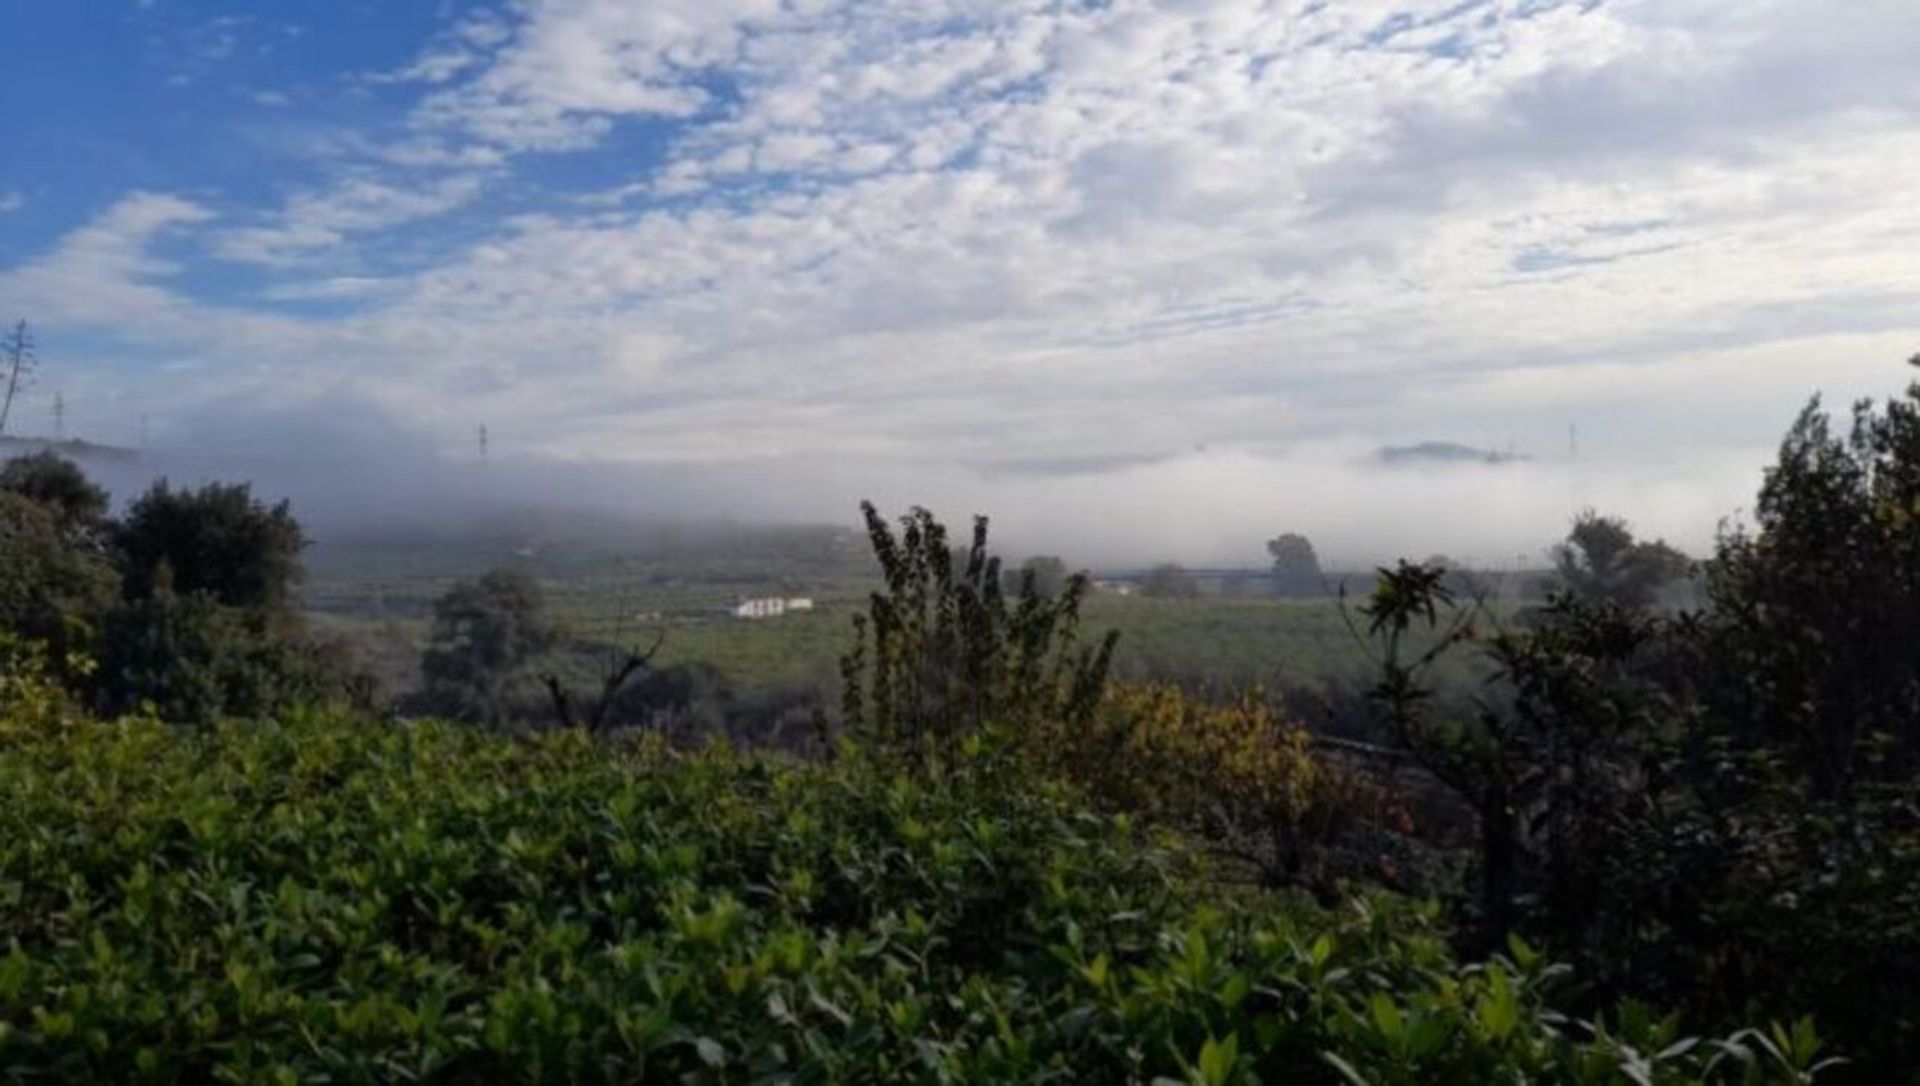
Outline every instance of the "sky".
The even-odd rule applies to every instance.
[[[844,520],[860,497],[996,514],[1027,539],[1113,558],[1259,559],[1263,537],[1300,529],[1354,559],[1440,550],[1491,560],[1540,550],[1579,507],[1596,504],[1696,549],[1742,508],[1784,426],[1816,390],[1837,402],[1900,390],[1920,339],[1920,4],[1909,0],[1080,0],[522,0],[513,3],[321,0],[15,0],[0,6],[0,316],[31,321],[42,363],[10,430],[47,433],[57,392],[69,434],[223,453],[223,472],[293,474],[386,501],[413,501],[477,459],[477,427],[488,426],[491,458],[533,492],[678,513]],[[1432,439],[1522,453],[1520,466],[1380,469],[1371,451]]]

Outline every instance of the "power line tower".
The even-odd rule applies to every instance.
[[[54,435],[55,441],[64,441],[66,436],[65,429],[65,406],[63,392],[56,390],[53,397],[52,408]]]
[[[34,369],[37,361],[33,340],[24,319],[17,322],[0,345],[0,363],[7,371],[4,401],[0,401],[0,433],[4,433],[7,420],[17,394],[27,381]]]
[[[488,462],[489,456],[489,434],[488,427],[483,423],[478,428],[478,446],[480,462],[484,464]]]

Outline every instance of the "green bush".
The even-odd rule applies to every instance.
[[[975,517],[969,546],[951,547],[946,527],[927,510],[917,507],[901,518],[898,536],[870,502],[861,507],[886,590],[871,593],[867,614],[854,617],[855,643],[841,661],[844,725],[855,733],[895,748],[937,748],[945,754],[989,723],[1023,728],[1045,720],[1076,726],[1090,718],[1097,707],[1111,663],[1115,634],[1084,648],[1077,643],[1080,604],[1089,586],[1084,573],[1068,577],[1056,595],[1042,595],[1032,573],[1022,574],[1019,593],[1011,599],[1003,590],[1000,560],[987,552],[987,518]]]
[[[92,677],[96,703],[109,713],[150,712],[169,722],[205,722],[225,717],[254,718],[269,716],[287,707],[319,699],[333,692],[338,684],[317,644],[263,633],[244,611],[222,605],[204,593],[183,596],[163,591],[150,598],[125,603],[108,614],[99,645],[99,667]]]
[[[78,538],[64,527],[58,511],[8,489],[0,488],[0,631],[51,645],[58,662],[69,653],[87,650],[103,614],[114,605],[118,582],[111,566],[90,540]]]
[[[1806,1024],[1697,1044],[1637,1007],[1594,1027],[1557,1017],[1546,998],[1559,971],[1516,942],[1509,957],[1476,966],[1455,963],[1423,910],[1381,898],[1329,913],[1287,898],[1221,893],[1191,854],[1089,813],[986,753],[930,773],[902,774],[850,747],[826,764],[795,764],[718,749],[680,755],[657,743],[600,744],[572,732],[519,741],[447,724],[388,727],[315,713],[272,724],[181,730],[143,721],[93,725],[44,711],[24,680],[0,686],[0,1017],[0,1076],[19,1081],[1010,1081],[1363,1082],[1376,1083],[1806,1081],[1819,1044]]]

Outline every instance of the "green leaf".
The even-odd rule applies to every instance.
[[[1371,1018],[1378,1032],[1385,1038],[1391,1041],[1398,1041],[1404,1033],[1405,1023],[1400,1009],[1391,996],[1383,992],[1374,992],[1369,999],[1369,1010]]]
[[[1514,990],[1503,969],[1494,966],[1486,971],[1488,983],[1487,989],[1481,996],[1475,1012],[1484,1035],[1496,1041],[1506,1041],[1519,1025],[1521,1016],[1520,1009]]]
[[[1202,1083],[1206,1086],[1226,1086],[1231,1080],[1239,1061],[1238,1033],[1229,1033],[1223,1041],[1218,1041],[1210,1036],[1203,1045],[1196,1063],[1196,1068]]]

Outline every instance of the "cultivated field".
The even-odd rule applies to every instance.
[[[539,579],[554,616],[569,636],[586,645],[647,643],[664,634],[658,664],[711,664],[743,695],[810,689],[826,694],[837,686],[837,661],[851,641],[852,621],[877,583],[862,537],[829,529],[755,531],[724,539],[697,535],[644,538],[627,547],[600,541],[533,548],[476,542],[321,548],[313,554],[305,599],[327,627],[378,636],[390,654],[424,643],[433,598],[459,579],[473,577],[496,565],[516,565]],[[1249,689],[1315,689],[1364,682],[1369,666],[1335,599],[1289,600],[1214,595],[1164,600],[1096,591],[1084,605],[1081,637],[1090,641],[1113,629],[1121,634],[1114,669],[1123,677],[1169,680],[1222,692]],[[739,600],[758,596],[809,597],[814,610],[759,620],[736,619],[729,610]],[[1501,604],[1493,615],[1510,617],[1513,607]]]

